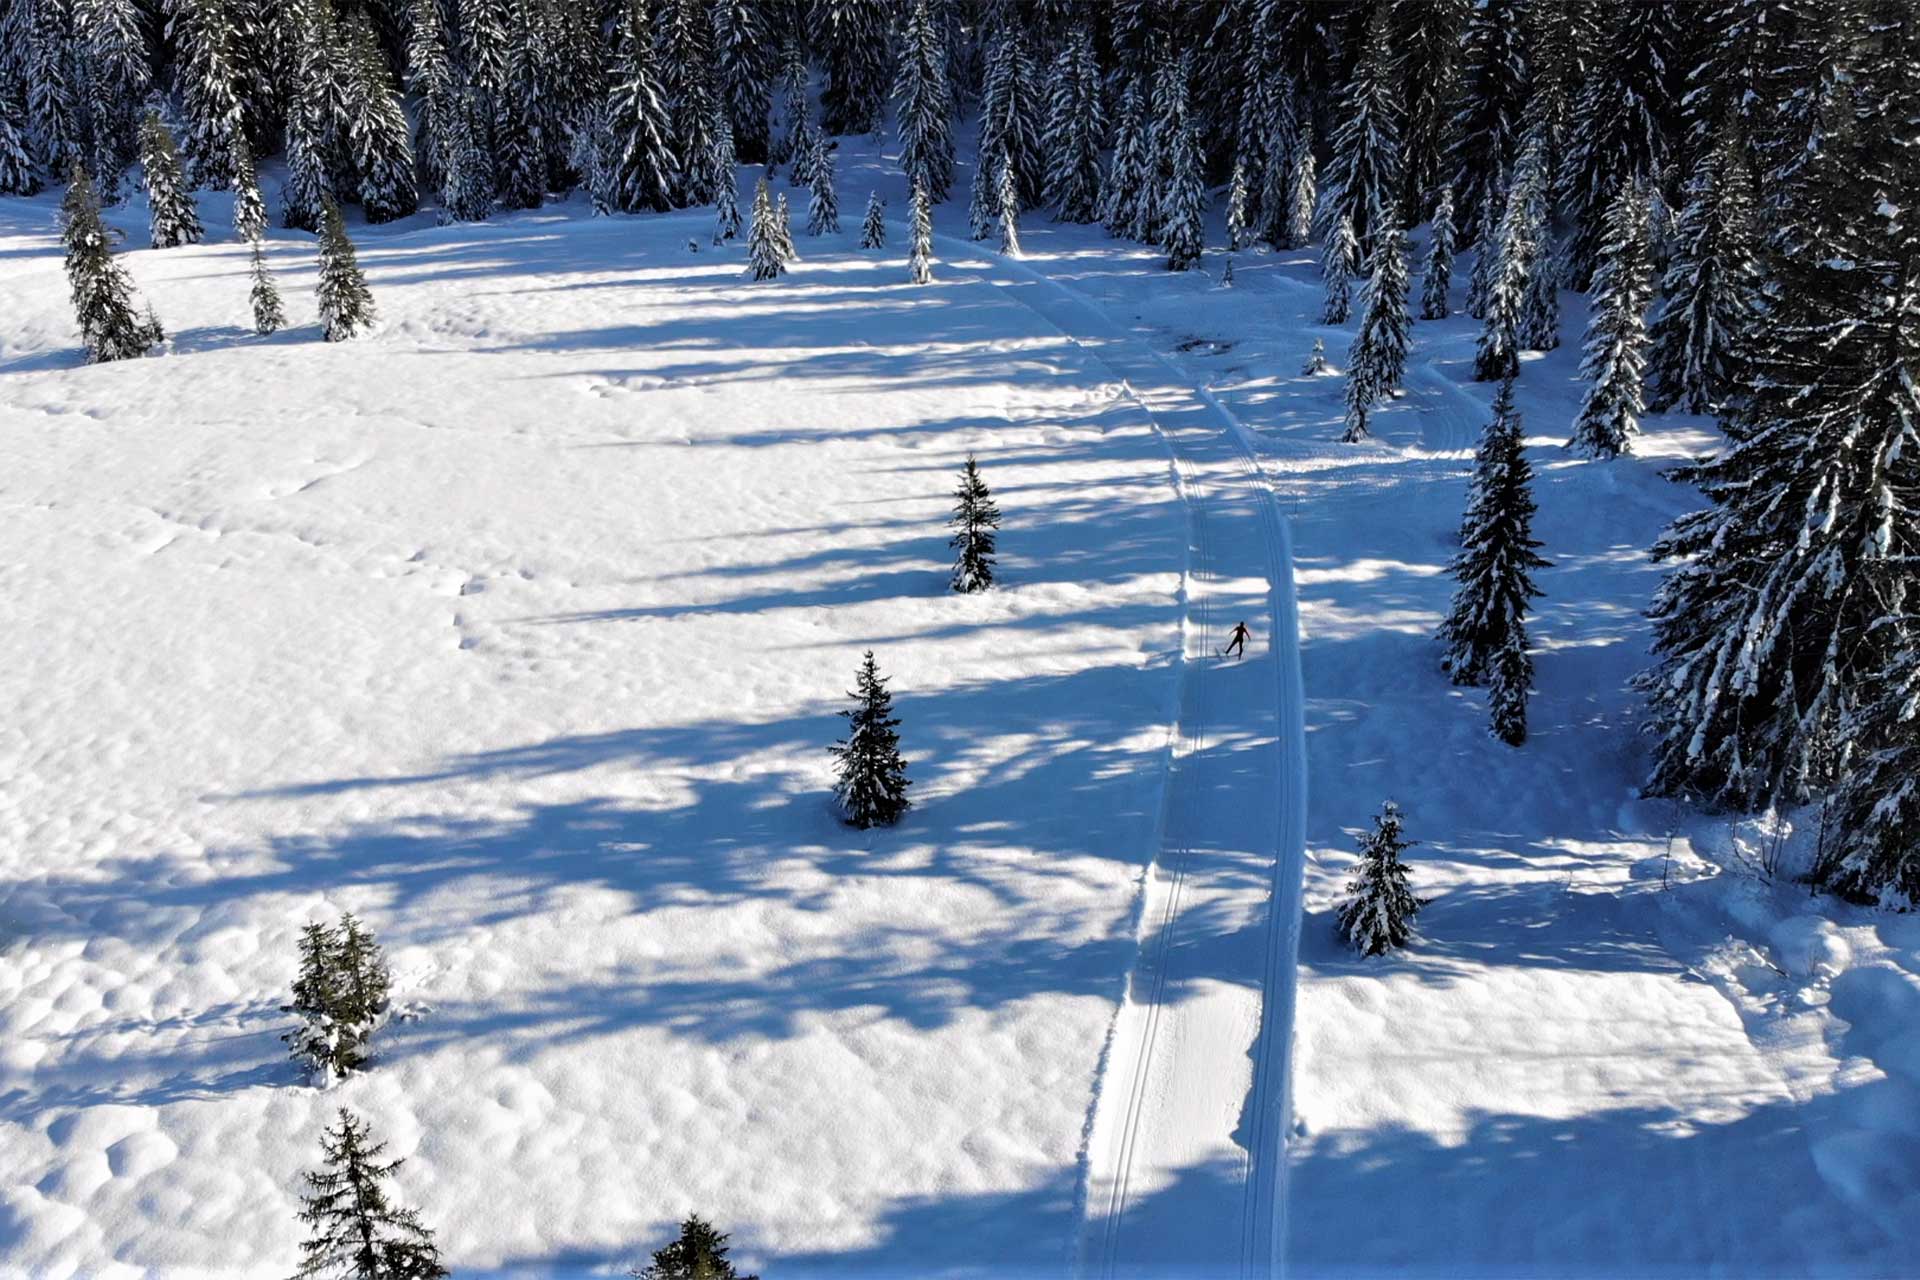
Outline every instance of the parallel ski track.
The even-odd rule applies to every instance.
[[[994,258],[963,242],[938,238],[954,257],[982,262],[1041,286],[1102,321],[1106,339],[1133,343],[1167,372],[1169,381],[1202,403],[1232,442],[1237,478],[1256,492],[1270,568],[1270,637],[1274,649],[1280,731],[1277,805],[1280,823],[1267,906],[1261,1013],[1245,1132],[1240,1274],[1244,1277],[1276,1275],[1284,1263],[1287,1128],[1291,1122],[1289,1055],[1295,998],[1294,977],[1300,934],[1306,795],[1304,708],[1290,537],[1269,478],[1254,456],[1246,427],[1205,387],[1197,385],[1161,353],[1124,333],[1092,300],[1022,261]],[[1205,748],[1211,718],[1204,689],[1195,695],[1189,665],[1181,698],[1180,749],[1172,762],[1169,831],[1154,861],[1169,885],[1157,922],[1142,931],[1142,949],[1134,972],[1152,975],[1145,991],[1128,991],[1145,1006],[1145,1025],[1133,1061],[1119,1152],[1096,1254],[1103,1279],[1121,1274],[1120,1235],[1131,1191],[1135,1153],[1146,1102],[1148,1070],[1160,1031],[1168,971],[1166,958],[1180,935],[1181,907],[1193,851],[1177,834],[1183,764]],[[1212,591],[1194,588],[1214,564],[1205,505],[1195,499],[1204,478],[1144,393],[1094,347],[1044,310],[1025,304],[1110,373],[1152,422],[1169,449],[1178,485],[1190,517],[1187,632],[1188,657],[1213,655],[1218,628]]]

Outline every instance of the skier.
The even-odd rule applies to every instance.
[[[1237,650],[1239,656],[1244,656],[1245,645],[1250,633],[1245,620],[1237,623],[1230,634],[1230,641],[1223,652],[1222,656],[1234,656]]]

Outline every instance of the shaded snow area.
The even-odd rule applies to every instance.
[[[1337,370],[1353,330],[1322,326],[1315,256],[1261,250],[1174,276],[1153,251],[1029,216],[1023,265],[964,244],[965,185],[939,211],[934,286],[906,284],[903,189],[871,145],[847,140],[840,204],[889,198],[889,249],[802,235],[791,275],[749,284],[742,245],[713,249],[707,213],[592,220],[580,200],[478,226],[353,227],[381,319],[369,338],[325,345],[313,320],[312,238],[276,230],[268,242],[294,327],[256,339],[225,197],[202,194],[209,244],[123,258],[173,338],[160,357],[82,366],[46,198],[0,200],[0,1268],[16,1276],[286,1275],[298,1259],[300,1176],[343,1103],[407,1160],[394,1179],[458,1274],[619,1275],[698,1211],[764,1276],[1247,1275],[1352,1275],[1896,1274],[1910,1269],[1920,1163],[1920,921],[1814,899],[1792,877],[1818,841],[1818,812],[1731,821],[1633,795],[1645,764],[1628,677],[1645,665],[1652,537],[1698,497],[1661,472],[1717,446],[1708,420],[1655,416],[1631,459],[1590,464],[1560,450],[1579,402],[1580,300],[1568,294],[1562,350],[1528,361],[1519,383],[1544,542],[1531,741],[1516,751],[1488,736],[1483,692],[1448,685],[1432,638],[1489,385],[1470,381],[1476,321],[1418,322],[1406,394],[1374,415],[1375,441],[1341,446],[1341,378],[1297,375],[1317,335]],[[281,1044],[301,925],[355,911],[385,944],[404,1017],[380,1032],[373,1068],[324,1090],[307,1083]],[[897,829],[850,831],[829,805],[838,715],[866,647],[892,682],[915,805]],[[1405,809],[1413,889],[1430,900],[1407,952],[1361,961],[1334,934],[1357,832],[1389,797]],[[948,593],[945,514],[970,451],[1003,512],[1001,583],[978,597]],[[1307,745],[1301,761],[1283,562],[1290,532]],[[1297,973],[1289,843],[1305,828]],[[1243,667],[1213,654],[1240,617],[1255,630]],[[138,201],[111,215],[144,245]]]

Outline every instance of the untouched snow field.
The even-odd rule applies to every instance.
[[[342,1101],[409,1159],[397,1179],[459,1273],[620,1273],[691,1210],[711,1216],[762,1275],[1253,1274],[1355,1274],[1894,1274],[1908,1269],[1920,1178],[1920,921],[1847,908],[1748,869],[1775,829],[1633,798],[1642,763],[1626,679],[1644,664],[1651,537],[1696,497],[1660,471],[1716,444],[1708,421],[1653,417],[1636,458],[1589,464],[1559,451],[1578,401],[1579,299],[1566,295],[1565,346],[1522,375],[1544,549],[1532,741],[1516,752],[1486,735],[1482,693],[1447,685],[1434,643],[1467,473],[1492,388],[1470,381],[1474,321],[1419,322],[1407,394],[1377,416],[1375,443],[1338,445],[1340,378],[1296,376],[1316,335],[1339,367],[1352,329],[1323,327],[1311,254],[1243,254],[1232,290],[1092,229],[1028,222],[1024,265],[943,240],[935,287],[906,285],[899,179],[852,139],[842,155],[845,236],[807,239],[793,276],[756,286],[699,214],[590,221],[579,202],[478,227],[355,229],[383,325],[370,339],[328,347],[311,321],[311,240],[273,233],[294,329],[265,341],[245,333],[245,256],[223,229],[209,245],[126,258],[175,339],[164,358],[80,367],[46,199],[0,201],[0,1269],[23,1275],[284,1274],[296,1255],[298,1178]],[[324,1093],[301,1083],[279,1040],[299,925],[353,908],[382,936],[412,1018],[386,1031],[376,1069]],[[895,831],[851,833],[827,807],[837,710],[867,645],[893,680],[918,806]],[[1389,796],[1406,808],[1422,935],[1404,955],[1361,962],[1333,934],[1356,832]],[[955,467],[973,450],[1005,513],[1003,585],[983,598],[945,594],[945,518]],[[1266,485],[1290,525],[1307,746],[1287,734],[1290,596],[1249,532]],[[892,201],[888,251],[853,250],[869,183]],[[1223,668],[1207,654],[1237,617],[1254,619],[1254,661]],[[1813,819],[1788,814],[1779,833],[1788,873],[1812,848]],[[1290,910],[1293,845],[1304,844],[1303,914]],[[942,232],[964,232],[964,196],[937,211]]]

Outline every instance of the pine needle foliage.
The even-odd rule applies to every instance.
[[[388,1144],[372,1141],[369,1126],[343,1106],[333,1126],[322,1135],[323,1168],[303,1175],[308,1185],[299,1217],[310,1233],[301,1246],[301,1263],[292,1280],[437,1280],[450,1274],[441,1262],[432,1234],[414,1210],[393,1204],[387,1184],[405,1160],[381,1161]]]
[[[892,714],[892,699],[885,680],[879,673],[873,651],[867,650],[856,678],[856,689],[849,693],[856,705],[839,713],[848,719],[848,736],[830,749],[838,763],[839,778],[834,792],[847,824],[863,830],[895,823],[912,806],[906,795],[910,782],[899,750],[898,721]]]
[[[964,464],[956,495],[956,504],[949,523],[956,529],[949,542],[958,555],[951,577],[952,590],[963,593],[984,591],[993,584],[996,544],[995,534],[1000,524],[1000,513],[978,469],[976,459],[970,454]]]
[[[1406,946],[1412,937],[1412,922],[1425,903],[1411,892],[1408,873],[1399,855],[1419,842],[1405,840],[1402,834],[1402,816],[1398,806],[1389,800],[1373,820],[1374,829],[1360,838],[1360,861],[1338,912],[1338,925],[1343,937],[1366,957]]]

